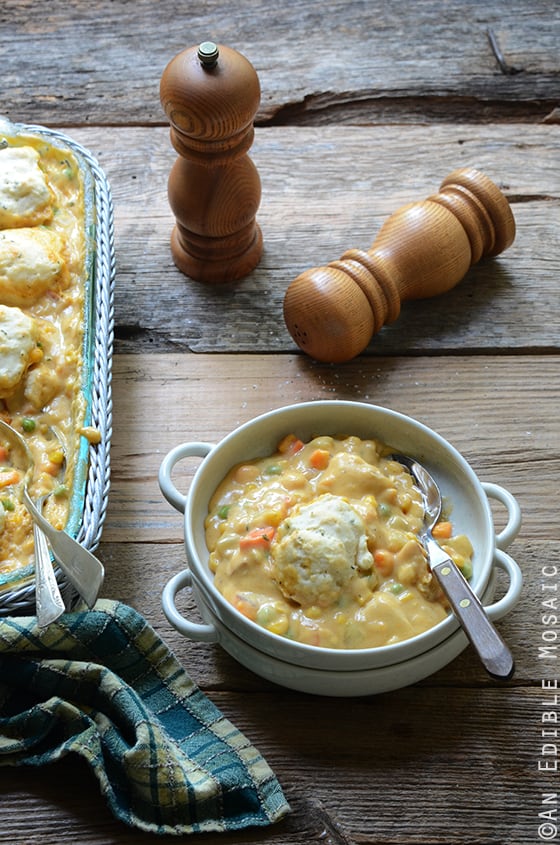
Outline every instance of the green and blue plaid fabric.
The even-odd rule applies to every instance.
[[[196,686],[161,639],[137,611],[121,603],[102,600],[91,611],[68,613],[46,629],[38,629],[35,617],[11,617],[0,621],[0,765],[42,766],[75,751],[92,766],[113,813],[124,822],[145,831],[166,834],[236,830],[247,827],[267,825],[282,818],[289,809],[277,779],[261,755]]]

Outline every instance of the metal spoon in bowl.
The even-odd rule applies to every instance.
[[[404,466],[413,477],[422,495],[424,507],[424,525],[420,537],[428,556],[430,568],[444,591],[457,618],[488,673],[497,680],[507,680],[514,674],[514,662],[511,653],[499,634],[487,616],[481,603],[458,568],[432,536],[432,529],[440,517],[442,505],[442,498],[438,485],[426,469],[417,461],[405,455],[394,454],[389,457]]]

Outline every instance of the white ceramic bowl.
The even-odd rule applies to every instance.
[[[218,642],[242,664],[270,680],[291,688],[331,695],[358,695],[379,692],[413,683],[445,665],[465,648],[468,642],[453,614],[426,632],[397,644],[369,649],[328,649],[298,643],[270,632],[243,616],[216,590],[208,562],[204,525],[210,498],[231,467],[243,461],[272,454],[281,438],[292,432],[305,441],[316,435],[350,434],[382,441],[393,449],[416,457],[434,476],[451,507],[455,530],[468,536],[474,546],[472,588],[481,599],[490,618],[495,621],[510,611],[518,600],[523,580],[517,563],[503,551],[517,535],[521,521],[520,510],[512,494],[496,484],[481,483],[463,457],[442,437],[412,418],[376,405],[335,400],[304,403],[276,409],[237,428],[217,445],[200,442],[183,443],[172,450],[161,464],[159,480],[164,497],[179,511],[184,513],[184,531],[188,570],[179,573],[164,587],[163,610],[171,624],[192,640]],[[194,456],[203,458],[186,496],[179,491],[172,480],[173,467],[182,459]],[[176,592],[190,586],[204,621],[203,625],[185,618],[176,608]],[[489,497],[499,500],[507,511],[507,525],[497,535],[494,529]],[[510,580],[505,594],[499,601],[494,602],[496,568],[505,570]]]

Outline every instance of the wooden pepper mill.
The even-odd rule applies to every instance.
[[[168,198],[177,222],[170,237],[173,260],[181,271],[197,281],[213,283],[234,281],[248,274],[259,262],[262,252],[262,233],[255,219],[261,196],[261,182],[255,166],[247,154],[254,137],[253,121],[260,102],[260,86],[256,72],[248,60],[235,50],[209,42],[186,49],[170,61],[161,77],[160,90],[161,103],[171,125],[171,141],[179,156],[169,175]]]
[[[411,299],[431,297],[452,289],[463,277],[469,268],[483,257],[498,255],[514,241],[515,222],[508,202],[497,186],[486,176],[475,169],[465,168],[454,171],[443,181],[439,193],[422,202],[405,205],[385,222],[370,250],[350,249],[338,261],[304,272],[291,283],[285,295],[284,316],[290,334],[301,349],[317,360],[332,363],[350,360],[366,348],[374,334],[385,324],[397,320],[402,302]]]

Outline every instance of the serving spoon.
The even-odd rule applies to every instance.
[[[37,623],[40,628],[46,627],[60,617],[65,611],[65,604],[63,600],[53,567],[48,544],[45,536],[38,524],[33,522],[33,532],[35,552],[35,586]]]
[[[487,672],[495,679],[504,680],[510,679],[514,671],[514,660],[507,646],[494,626],[487,616],[481,603],[456,565],[433,537],[432,530],[441,515],[442,503],[441,493],[435,480],[422,464],[407,455],[393,454],[389,457],[406,468],[413,478],[422,496],[424,508],[424,522],[419,538],[427,552],[430,568],[447,597],[456,616]]]
[[[40,497],[36,505],[29,494],[28,487],[34,464],[33,457],[26,441],[12,426],[0,419],[0,428],[6,435],[23,453],[27,462],[26,470],[22,483],[22,499],[33,520],[34,524],[43,535],[33,532],[36,543],[36,555],[42,555],[39,559],[39,568],[44,561],[42,556],[47,537],[54,557],[59,567],[89,607],[94,605],[104,578],[104,567],[94,555],[66,532],[55,528],[42,514],[42,506],[46,496]],[[49,578],[43,581],[45,588],[52,587],[52,580]],[[49,600],[57,603],[56,594],[52,592]],[[36,600],[39,604],[39,596],[36,587]],[[39,579],[45,572],[40,569]]]
[[[23,487],[23,502],[34,520],[48,539],[54,557],[60,568],[90,608],[94,605],[104,579],[104,568],[100,561],[89,551],[63,530],[56,529],[42,514],[33,502],[26,487]]]
[[[47,541],[45,536],[38,524],[33,522],[33,533],[35,556],[35,591],[37,623],[40,628],[46,627],[60,617],[65,611],[65,606],[55,574]],[[22,484],[26,487],[33,472],[34,462],[32,454],[25,440],[9,425],[0,419],[0,427],[4,432],[9,440],[22,452],[25,466]]]

